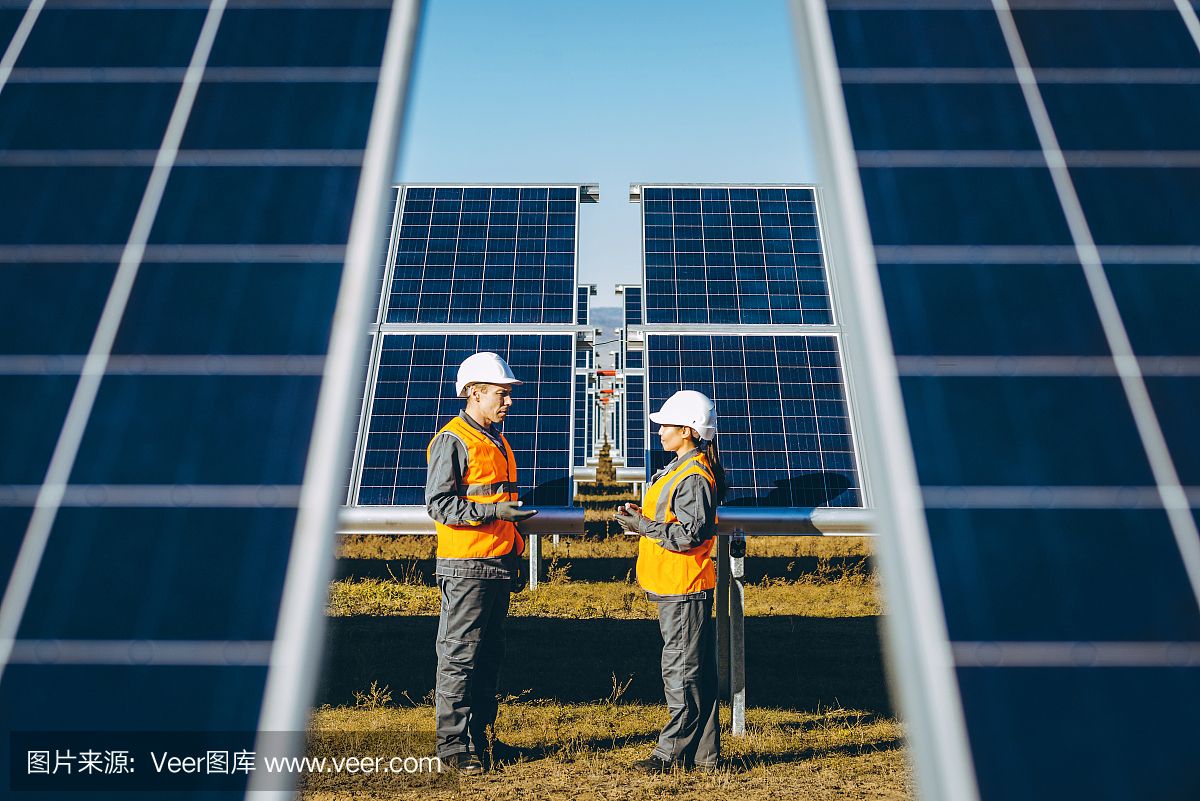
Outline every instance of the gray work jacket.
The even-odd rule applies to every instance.
[[[715,534],[716,514],[715,497],[709,482],[699,475],[691,475],[680,479],[674,491],[672,510],[678,519],[669,524],[652,519],[656,514],[656,510],[643,509],[643,517],[639,526],[639,533],[657,542],[665,549],[676,552],[683,552],[701,545]],[[710,597],[712,590],[705,590],[695,593],[662,596],[647,592],[647,598],[653,602],[670,602]],[[699,449],[692,449],[655,473],[650,480],[651,485],[661,477],[677,467],[682,462],[699,453]],[[660,502],[669,500],[661,497]]]
[[[496,504],[471,501],[460,494],[469,463],[467,447],[458,437],[447,431],[436,436],[430,447],[425,495],[427,511],[434,520],[445,525],[459,525],[488,522],[496,518]],[[519,554],[509,554],[504,556],[467,559],[436,559],[435,575],[489,579],[511,579],[516,577]],[[503,444],[494,430],[481,426],[464,411],[458,414],[467,423],[484,434],[503,452]]]

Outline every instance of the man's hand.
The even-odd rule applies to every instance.
[[[627,504],[617,509],[613,516],[620,526],[626,531],[633,534],[640,534],[641,530],[641,522],[644,518],[639,509],[631,504]]]
[[[524,504],[520,501],[501,501],[496,504],[496,515],[497,519],[515,523],[518,523],[528,519],[537,514],[537,510],[532,509],[528,510],[523,510],[519,508]]]

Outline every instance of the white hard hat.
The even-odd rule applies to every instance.
[[[694,429],[701,440],[711,440],[717,429],[717,416],[714,402],[702,393],[692,390],[680,390],[666,400],[659,411],[648,416],[652,422],[667,425],[686,426]]]
[[[506,361],[494,352],[479,352],[470,356],[462,362],[457,372],[456,387],[458,397],[466,398],[468,385],[479,382],[502,385],[523,384],[515,377]]]

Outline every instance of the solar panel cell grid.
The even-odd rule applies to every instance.
[[[744,506],[861,506],[861,494],[836,341],[833,337],[799,336],[732,336],[647,334],[648,407],[655,410],[673,393],[683,388],[699,390],[714,399],[719,413],[719,441],[730,487],[726,504]],[[668,455],[652,450],[652,470],[666,463]]]
[[[624,415],[626,422],[626,467],[644,467],[647,442],[645,416],[646,412],[645,405],[646,386],[644,376],[631,374],[625,378]]]
[[[586,458],[586,442],[588,435],[587,416],[586,407],[588,398],[587,391],[587,384],[588,380],[586,375],[576,374],[575,382],[574,427],[573,460],[573,466],[584,466]]]
[[[5,623],[20,621],[14,658],[3,665],[0,706],[5,728],[254,729],[262,706],[266,650],[223,650],[229,640],[273,641],[339,281],[389,13],[383,9],[232,9],[136,4],[117,9],[51,5],[41,11],[0,97],[0,355],[0,436],[6,444],[0,460],[0,563],[8,577],[21,542],[34,543],[14,575],[31,577],[29,597],[14,579],[5,598]],[[160,204],[146,185],[174,108],[185,133]],[[200,640],[178,666],[100,667],[127,639],[140,641],[129,660]],[[178,103],[185,66],[208,51],[198,38],[207,17],[216,37],[196,104]],[[79,640],[76,667],[20,664],[61,655],[26,640]],[[44,481],[68,483],[59,509],[31,518],[32,501]],[[287,80],[294,66],[367,67],[354,77],[332,72],[320,83]],[[94,342],[108,370],[98,384],[78,380],[82,356]],[[78,452],[62,424],[78,384],[84,424]],[[106,298],[119,323],[111,353],[95,330]],[[144,259],[132,218],[143,199],[154,223]],[[113,263],[131,242],[123,276],[133,284],[127,304]],[[25,12],[0,11],[4,43]],[[46,475],[57,442],[70,475]],[[41,688],[63,680],[71,685],[50,700]],[[222,666],[242,661],[254,667],[201,668],[206,659]],[[285,67],[232,74],[223,67]],[[211,245],[199,259],[193,244]]]
[[[72,9],[50,7],[42,10],[14,66],[18,68],[79,67],[187,67],[205,17],[205,8],[156,9]]]
[[[576,325],[588,325],[589,298],[590,290],[588,287],[581,287],[577,289],[577,300]]]
[[[386,319],[387,323],[572,323],[576,313],[575,261],[576,189],[572,187],[466,187],[409,187],[405,192],[396,262]]]
[[[829,324],[832,320],[824,274],[815,202],[811,189],[672,188],[648,187],[643,189],[647,302],[647,324]]]
[[[1200,64],[1200,50],[1179,9],[1171,3],[1085,4],[1050,9],[1014,4],[1015,37],[1004,41],[1004,9],[927,11],[897,2],[895,11],[833,2],[829,14],[902,385],[904,403],[980,794],[987,798],[1186,796],[1198,778],[1185,754],[1197,747],[1194,732],[1167,713],[1147,724],[1128,715],[1148,690],[1182,704],[1197,694],[1196,672],[1177,644],[1200,638],[1200,607],[1185,558],[1195,541],[1195,516],[1162,509],[1178,480],[1186,492],[1200,481],[1200,441],[1191,411],[1200,400],[1195,373],[1196,338],[1188,326],[1200,232],[1192,210],[1198,205],[1194,71]],[[1111,354],[1123,355],[1126,331],[1143,373],[1117,378]],[[1053,183],[1041,149],[1057,146],[1068,168]],[[1019,87],[1012,65],[1027,55],[1037,83]],[[1098,309],[1107,314],[1106,277],[1119,311],[1101,329]],[[1052,129],[1032,135],[1041,97]],[[1159,428],[1168,450],[1151,472]],[[1067,228],[1076,196],[1083,214]],[[1092,239],[1104,264],[1092,266]],[[939,720],[937,737],[954,728]]]
[[[427,446],[438,429],[464,406],[453,390],[458,365],[470,354],[486,349],[500,354],[524,383],[514,391],[515,402],[502,428],[516,458],[523,501],[544,505],[569,506],[570,440],[573,335],[386,334],[383,341],[358,498],[361,505],[424,505]]]

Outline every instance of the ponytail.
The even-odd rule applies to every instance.
[[[719,506],[723,501],[728,489],[725,476],[725,471],[720,459],[720,452],[717,442],[715,432],[712,439],[707,442],[704,450],[704,454],[712,471],[716,485],[715,506]]]

